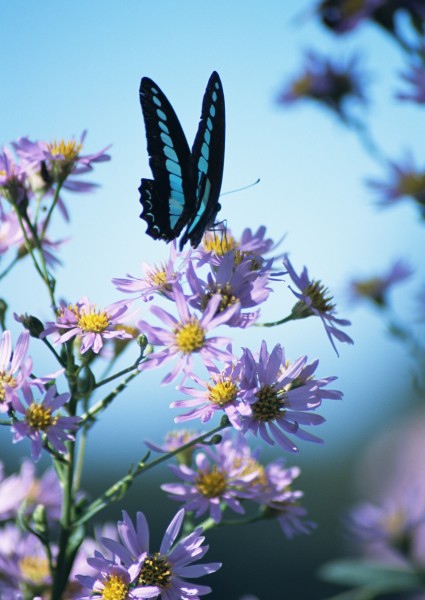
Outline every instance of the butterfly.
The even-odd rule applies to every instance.
[[[179,237],[183,229],[186,228],[180,239],[180,251],[189,240],[194,249],[198,246],[206,229],[213,225],[217,214],[220,209],[219,198],[223,174],[225,141],[225,109],[223,89],[219,75],[214,71],[210,76],[203,99],[200,121],[193,145],[190,149],[181,125],[173,108],[163,92],[150,78],[143,77],[140,84],[140,101],[145,124],[149,162],[154,179],[142,179],[139,189],[143,210],[139,217],[147,222],[146,233],[155,239],[162,239],[168,242]]]

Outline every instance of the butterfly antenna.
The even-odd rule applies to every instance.
[[[250,188],[255,186],[256,185],[260,182],[260,178],[259,178],[254,182],[252,183],[242,187],[236,189],[221,193],[219,197],[233,193],[242,191]]]

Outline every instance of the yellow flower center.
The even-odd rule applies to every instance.
[[[167,434],[166,439],[166,446],[169,451],[171,451],[185,445],[195,438],[196,436],[195,432],[191,431],[184,431],[172,431]],[[176,461],[180,464],[190,465],[191,463],[193,453],[195,448],[191,446],[179,452],[175,455]]]
[[[335,308],[335,304],[331,302],[333,296],[327,295],[328,291],[323,284],[319,281],[312,281],[311,283],[307,288],[303,290],[303,294],[307,296],[311,299],[313,307],[314,307],[324,313],[327,312],[331,312]]]
[[[80,328],[85,332],[91,332],[100,333],[107,329],[109,323],[109,319],[106,311],[93,312],[87,313],[80,312],[77,323]]]
[[[382,524],[385,530],[390,536],[394,540],[400,539],[405,532],[406,524],[405,514],[401,508],[398,508],[384,518]]]
[[[243,477],[251,474],[255,472],[257,474],[256,479],[252,480],[251,485],[260,484],[264,486],[267,484],[267,480],[264,468],[259,462],[254,459],[250,458],[248,459],[244,459],[244,464],[243,468],[241,472]],[[236,468],[242,463],[240,458],[234,462]]]
[[[200,471],[195,482],[195,486],[202,495],[208,498],[214,498],[219,497],[223,494],[227,487],[227,478],[226,474],[218,470],[216,465],[213,465],[212,470],[204,472]]]
[[[19,560],[19,566],[22,576],[36,586],[41,585],[49,575],[49,566],[46,558],[38,556],[25,556]]]
[[[154,586],[158,586],[163,589],[169,587],[172,576],[172,570],[171,565],[167,557],[156,552],[155,554],[147,557],[144,562],[140,573],[138,581],[141,585]]]
[[[154,271],[150,273],[149,277],[153,285],[166,288],[171,286],[167,286],[167,271],[165,266],[162,264],[160,268],[155,267]]]
[[[279,417],[281,417],[284,412],[283,407],[284,407],[284,403],[281,397],[280,398],[277,391],[270,385],[264,385],[256,395],[258,399],[252,406],[253,417],[258,421],[267,422],[272,421]]]
[[[201,301],[201,306],[203,310],[205,309],[212,296],[215,294],[221,294],[221,300],[219,305],[217,309],[217,313],[221,312],[230,306],[235,304],[239,301],[238,298],[231,293],[231,287],[228,283],[224,285],[219,284],[214,288],[209,288],[207,292],[203,297]]]
[[[356,292],[360,295],[371,299],[378,304],[384,304],[384,291],[382,287],[382,280],[377,277],[375,278],[371,278],[367,280],[355,282],[354,285]]]
[[[292,311],[293,318],[304,318],[313,315],[312,307],[321,312],[322,313],[332,313],[336,305],[331,302],[332,298],[327,289],[320,281],[313,281],[302,290],[303,295],[310,298],[311,301],[311,307],[306,304],[305,302],[301,300],[296,303],[293,308]]]
[[[357,14],[358,12],[364,8],[364,0],[345,0],[345,2],[343,2],[341,7],[341,11],[344,16],[349,16]]]
[[[425,204],[425,173],[412,173],[404,174],[400,182],[400,192],[405,195],[411,196],[420,202]]]
[[[214,404],[221,407],[225,406],[232,402],[236,399],[238,390],[237,385],[229,378],[227,378],[217,382],[214,386],[208,385],[209,396],[209,400]]]
[[[102,591],[102,600],[126,600],[128,593],[128,586],[124,582],[120,576],[114,575],[110,575],[107,580]]]
[[[310,75],[307,74],[293,82],[292,87],[292,92],[298,96],[302,96],[306,95],[310,92],[312,79]]]
[[[219,256],[223,256],[228,252],[233,250],[237,247],[237,243],[233,237],[225,232],[219,232],[221,233],[213,232],[209,232],[204,235],[203,241],[203,245],[206,251],[211,252]]]
[[[190,354],[199,350],[203,347],[205,340],[205,330],[201,327],[197,317],[192,317],[190,321],[175,330],[175,336],[176,344],[180,351],[185,354]]]
[[[77,317],[79,316],[79,309],[77,305],[73,304],[70,304],[65,308],[70,311]],[[65,309],[61,307],[60,306],[57,310],[57,314],[58,318],[63,318],[65,314]]]
[[[62,139],[58,141],[55,140],[47,145],[49,151],[54,157],[59,155],[63,156],[66,162],[73,162],[78,157],[79,153],[82,148],[82,144],[78,143],[74,140],[70,140],[66,141]]]
[[[0,371],[0,402],[3,402],[5,399],[6,392],[5,390],[6,386],[13,388],[16,388],[17,383],[13,376],[5,372]]]
[[[28,502],[32,502],[36,500],[37,499],[40,492],[41,487],[39,481],[34,479],[31,483],[31,484],[26,495],[26,499]]]
[[[26,412],[26,421],[29,426],[35,429],[45,431],[47,428],[56,424],[58,417],[54,417],[51,413],[51,409],[35,403],[32,403],[28,408]]]
[[[262,267],[263,261],[262,257],[252,252],[236,250],[235,255],[235,266],[239,265],[245,260],[250,260],[250,270],[253,271],[259,270]]]

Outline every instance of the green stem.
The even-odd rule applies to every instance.
[[[109,377],[104,379],[99,382],[97,382],[94,389],[96,389],[130,372],[134,370],[140,363],[141,359],[137,359],[139,360],[134,364]]]
[[[292,315],[294,314],[291,314],[286,317],[280,320],[272,322],[264,323],[255,323],[255,326],[262,327],[271,327],[283,324],[297,318]]]
[[[51,205],[46,218],[44,222],[40,237],[41,240],[44,239],[53,211],[55,208],[59,198],[59,193],[62,186],[63,182],[58,182],[57,185]]]
[[[230,425],[228,418],[222,420],[219,426],[181,446],[173,451],[163,455],[149,463],[145,463],[144,460],[140,461],[134,471],[129,473],[109,487],[100,497],[91,503],[86,510],[84,515],[76,521],[75,526],[81,525],[85,523],[96,514],[105,508],[109,504],[121,498],[133,482],[136,477],[167,461],[178,453],[182,452],[203,441],[207,438],[222,430]]]
[[[49,349],[53,354],[58,362],[62,367],[66,367],[66,364],[61,357],[56,351],[54,347],[52,345],[47,339],[48,338],[40,338],[38,339],[42,339],[43,342]]]
[[[56,283],[55,280],[49,272],[47,266],[44,255],[42,247],[42,242],[44,238],[44,233],[39,236],[36,229],[31,222],[27,214],[25,214],[24,218],[31,232],[34,243],[38,251],[43,273],[43,279],[47,285],[50,298],[52,306],[55,306],[56,304],[54,293]]]
[[[33,248],[23,221],[22,217],[16,204],[12,204],[19,221],[21,229],[22,230],[25,242],[25,247],[32,259],[35,267],[37,271],[45,283],[46,283],[44,274],[36,259],[35,255],[33,252]]]
[[[69,460],[66,467],[66,476],[63,481],[63,496],[58,547],[58,553],[56,561],[56,567],[54,571],[51,600],[61,600],[67,583],[71,566],[68,559],[68,544],[73,528],[73,473],[75,442],[68,442],[67,444],[69,455]]]
[[[112,392],[92,406],[92,407],[81,416],[82,424],[87,424],[88,428],[92,426],[94,422],[94,418],[99,412],[103,411],[106,407],[110,405],[117,395],[119,394],[125,389],[132,379],[133,379],[142,372],[136,368],[128,377],[115,388]],[[132,366],[131,369],[135,369]]]
[[[216,523],[212,518],[208,518],[197,526],[202,527],[204,532],[214,527],[223,526],[233,526],[246,525],[261,521],[264,518],[260,515],[256,515],[256,516],[244,518],[245,519],[231,520],[223,520],[219,522],[221,523]]]

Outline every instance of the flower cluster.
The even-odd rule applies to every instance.
[[[0,255],[13,248],[17,250],[13,263],[23,258],[37,248],[41,250],[47,265],[54,266],[60,263],[55,253],[65,240],[54,241],[49,238],[48,229],[53,209],[57,206],[64,217],[68,220],[68,211],[60,193],[61,188],[76,192],[85,192],[93,190],[97,185],[79,179],[79,176],[93,170],[93,164],[110,158],[105,149],[94,154],[86,155],[81,154],[85,137],[85,131],[78,142],[73,139],[68,141],[62,140],[50,142],[39,141],[33,142],[26,138],[22,138],[12,144],[15,154],[7,147],[3,147],[0,157]],[[42,220],[38,217],[42,212],[41,207],[47,211],[47,218]]]
[[[142,263],[143,275],[114,278],[112,283],[125,297],[102,309],[84,296],[73,303],[57,300],[52,268],[61,263],[55,254],[62,242],[53,242],[48,234],[56,208],[69,218],[61,191],[90,192],[95,185],[79,179],[97,163],[110,159],[104,150],[91,155],[81,154],[85,133],[80,140],[42,142],[21,138],[0,154],[0,257],[14,247],[17,251],[0,277],[6,276],[19,260],[30,254],[36,272],[46,286],[54,317],[43,321],[33,314],[14,315],[22,329],[14,346],[11,331],[6,328],[7,304],[0,305],[0,399],[1,425],[11,430],[13,444],[29,438],[32,461],[25,460],[19,473],[6,476],[0,463],[0,598],[7,600],[58,598],[65,600],[126,600],[161,597],[165,600],[198,599],[212,591],[210,587],[191,581],[219,570],[221,563],[198,563],[206,554],[204,531],[225,521],[226,511],[237,513],[241,524],[275,518],[287,538],[311,532],[314,526],[300,502],[303,494],[292,486],[301,469],[287,466],[281,457],[263,465],[250,445],[258,441],[291,453],[298,453],[298,441],[323,442],[308,430],[325,422],[317,411],[325,400],[342,398],[342,392],[329,387],[336,378],[316,376],[319,360],[309,361],[305,354],[291,361],[281,343],[269,349],[263,339],[255,352],[247,347],[235,351],[234,334],[249,329],[282,325],[291,320],[319,316],[336,351],[335,342],[353,343],[341,329],[351,323],[336,317],[335,305],[325,286],[309,278],[305,268],[299,277],[285,253],[273,255],[279,245],[266,235],[266,227],[244,230],[239,239],[224,225],[207,233],[198,249],[179,253],[173,242],[168,260],[160,265]],[[182,410],[175,418],[176,424],[197,419],[202,426],[210,422],[214,428],[209,432],[173,431],[161,446],[148,441],[145,457],[96,499],[91,499],[80,490],[87,436],[101,415],[133,379],[161,366],[166,371],[162,383],[177,382],[177,394],[170,408]],[[124,494],[135,478],[173,455],[177,462],[170,468],[180,482],[162,484],[163,491],[183,505],[166,530],[158,551],[151,551],[147,519],[138,511],[135,525],[126,511],[116,528],[106,528],[94,539],[84,537],[85,526],[94,515]],[[288,298],[288,313],[275,323],[261,323],[264,304],[276,290]],[[30,344],[43,345],[57,365],[57,371],[40,377],[29,354]],[[37,478],[34,465],[43,455],[51,457],[54,467]],[[124,360],[126,348],[138,351],[128,365],[114,373],[115,360]],[[246,505],[258,510],[254,518],[246,515]],[[166,454],[151,460],[151,452]],[[152,325],[149,314],[160,322]],[[207,517],[205,524],[196,520]]]
[[[234,362],[228,362],[221,371],[214,365],[209,366],[210,381],[203,381],[195,376],[192,377],[202,389],[179,386],[179,390],[187,395],[192,396],[193,400],[178,400],[171,403],[171,408],[192,408],[188,413],[176,417],[175,422],[181,422],[200,417],[202,423],[209,421],[218,412],[224,412],[235,429],[244,433],[251,432],[259,436],[268,444],[273,445],[276,441],[285,451],[298,452],[298,448],[288,435],[312,442],[321,442],[321,440],[305,431],[300,425],[318,425],[324,422],[323,418],[313,412],[320,406],[324,398],[341,399],[343,394],[339,391],[325,389],[328,384],[335,380],[335,377],[316,379],[313,376],[319,361],[308,364],[306,355],[291,363],[287,361],[283,348],[277,344],[270,354],[264,340],[257,358],[248,348],[244,350],[240,359]]]
[[[264,466],[259,460],[259,452],[252,450],[242,435],[226,431],[217,445],[197,449],[190,464],[171,465],[170,469],[176,477],[180,479],[182,483],[168,483],[161,486],[171,499],[183,503],[186,511],[194,511],[196,518],[208,513],[215,523],[223,521],[223,512],[228,509],[239,514],[245,514],[244,504],[248,502],[256,504],[264,518],[274,518],[278,520],[284,534],[289,538],[301,533],[309,533],[314,527],[313,523],[305,519],[307,512],[299,503],[303,495],[301,491],[292,489],[292,483],[300,474],[298,467],[286,468],[282,459],[277,459]]]
[[[175,543],[181,529],[185,514],[185,510],[180,510],[168,526],[158,552],[150,551],[148,523],[143,513],[138,512],[135,527],[127,513],[123,511],[123,519],[117,526],[119,541],[103,536],[102,543],[107,552],[96,551],[94,557],[88,559],[88,563],[95,571],[94,575],[76,576],[81,584],[92,592],[85,596],[81,596],[81,600],[113,598],[133,599],[140,598],[155,598],[160,596],[166,600],[177,600],[181,598],[191,598],[195,600],[211,591],[209,587],[187,581],[187,578],[196,578],[217,571],[220,567],[221,563],[190,564],[200,559],[206,554],[208,547],[202,545],[204,538],[201,528],[197,528],[190,534]]]

